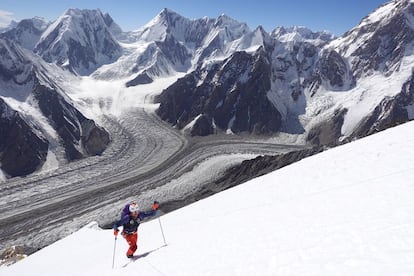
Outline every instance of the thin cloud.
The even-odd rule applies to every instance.
[[[8,11],[0,10],[0,28],[3,27],[7,27],[14,18],[13,17],[13,13]]]

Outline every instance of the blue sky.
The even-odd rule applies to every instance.
[[[171,9],[188,18],[200,18],[204,16],[215,18],[223,13],[241,22],[247,23],[252,30],[260,24],[268,31],[272,31],[276,26],[305,26],[315,31],[322,30],[329,30],[335,34],[340,35],[358,24],[360,20],[382,4],[389,1],[383,0],[260,0],[210,0],[204,1],[190,0],[120,0],[116,1],[110,0],[60,0],[56,1],[48,0],[0,0],[0,24],[11,19],[18,20],[40,16],[52,21],[62,14],[68,8],[93,9],[99,8],[103,12],[108,12],[124,31],[136,30],[153,18],[165,7]]]

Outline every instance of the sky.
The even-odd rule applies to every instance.
[[[25,275],[30,276],[88,276],[92,275],[109,276],[141,275],[152,276],[167,275],[171,276],[202,275],[209,276],[294,275],[414,275],[414,184],[414,122],[410,122],[354,142],[325,151],[278,170],[212,196],[143,224],[139,227],[138,259],[131,261],[126,258],[127,243],[120,235],[116,241],[111,230],[101,230],[96,222],[91,222],[80,230],[9,267],[0,266],[0,275],[5,276]],[[119,214],[123,206],[119,206]]]
[[[52,21],[57,19],[67,8],[93,9],[99,8],[102,12],[109,13],[124,31],[136,30],[152,19],[164,8],[168,8],[190,19],[205,17],[216,18],[223,13],[241,22],[247,23],[252,30],[261,24],[269,32],[279,26],[305,26],[314,31],[328,30],[337,35],[341,35],[359,23],[361,19],[382,4],[388,2],[384,0],[328,0],[257,0],[253,1],[227,0],[211,0],[205,1],[183,0],[176,1],[162,0],[145,1],[141,0],[122,0],[118,1],[108,0],[61,0],[57,1],[43,0],[0,0],[0,27],[13,19],[17,21],[36,16],[40,16]]]

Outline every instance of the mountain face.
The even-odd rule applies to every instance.
[[[0,127],[1,131],[0,146],[1,169],[9,176],[17,176],[26,175],[40,168],[45,161],[49,150],[49,142],[47,137],[53,136],[48,129],[37,120],[43,118],[52,130],[56,131],[57,140],[62,142],[68,161],[86,156],[100,154],[110,142],[108,133],[92,121],[83,116],[70,102],[54,82],[52,78],[56,73],[51,71],[59,68],[52,68],[14,43],[8,40],[0,39],[0,87],[2,87],[0,91]],[[33,116],[38,112],[42,118]],[[13,109],[10,104],[20,109]],[[7,102],[1,97],[7,97]]]
[[[362,20],[360,24],[338,39],[325,32],[314,32],[301,27],[286,28],[282,27],[276,29],[268,35],[258,30],[246,33],[236,42],[240,45],[249,40],[251,47],[239,47],[234,54],[223,61],[218,59],[208,62],[198,62],[199,67],[164,91],[158,98],[160,105],[158,112],[161,118],[180,128],[190,129],[192,135],[204,135],[214,133],[218,130],[230,130],[234,132],[266,133],[280,131],[302,135],[306,141],[315,144],[335,144],[341,141],[363,136],[401,122],[412,119],[411,73],[410,58],[413,54],[414,38],[414,4],[410,1],[393,1],[382,6]],[[267,117],[273,124],[270,128],[264,121],[252,123],[253,117],[240,114],[253,114],[251,104],[264,111],[261,118]],[[265,52],[267,66],[262,66],[262,59],[250,63],[257,50],[252,45],[259,47]],[[231,64],[239,52],[244,50],[243,58],[236,63],[239,71],[223,64]],[[262,74],[247,73],[246,63],[253,68],[258,68]],[[259,101],[241,97],[239,91],[243,94],[255,94]],[[220,76],[232,76],[223,81]],[[237,100],[232,102],[230,98],[234,94]],[[268,102],[272,102],[272,108],[267,107]],[[244,122],[242,128],[238,118]],[[251,83],[261,84],[259,88]],[[232,47],[237,43],[231,42]]]
[[[45,162],[48,150],[49,143],[39,130],[30,125],[22,118],[20,114],[11,108],[0,98],[0,159],[1,169],[11,177],[26,175],[31,173],[38,169]]]
[[[68,161],[79,159],[88,156],[101,154],[109,143],[110,142],[109,135],[104,129],[96,125],[94,121],[87,118],[68,102],[55,90],[43,85],[36,83],[33,89],[33,95],[37,102],[39,108],[43,115],[49,118],[54,128],[62,140]]]
[[[236,45],[242,37],[250,31],[246,24],[238,22],[224,15],[214,19],[205,18],[190,20],[168,9],[165,9],[147,24],[138,30],[128,34],[127,42],[143,45],[139,52],[134,52],[124,59],[120,59],[116,67],[129,67],[128,72],[124,77],[134,76],[127,84],[128,87],[151,82],[157,78],[173,75],[178,72],[182,73],[193,70],[198,64],[210,59],[223,58],[227,57],[236,50],[242,48],[244,45]],[[119,70],[115,71],[108,68],[109,71],[99,72],[95,73],[97,77],[105,78],[107,76],[119,75]],[[136,60],[131,69],[130,64],[130,60]]]
[[[118,42],[111,33],[114,29],[113,20],[107,15],[103,15],[99,10],[87,11],[89,10],[69,9],[59,18],[45,30],[35,48],[34,52],[43,58],[47,62],[57,64],[79,75],[88,75],[104,64],[111,63],[121,56],[122,50]]]
[[[271,32],[270,36],[282,42],[306,42],[306,41],[315,45],[322,46],[336,38],[334,35],[328,32],[324,31],[318,32],[314,32],[304,27],[295,26],[293,27],[278,27]]]
[[[395,125],[403,123],[413,119],[414,93],[414,75],[412,74],[408,80],[403,84],[400,93],[392,97],[385,98],[377,105],[372,113],[365,117],[353,132],[352,137],[360,138],[378,131],[384,130]]]
[[[393,1],[383,5],[374,12],[363,19],[360,24],[348,32],[339,40],[333,43],[333,46],[337,48],[338,52],[343,56],[350,59],[350,63],[356,76],[369,75],[375,71],[379,71],[389,75],[398,68],[404,56],[411,54],[414,36],[414,32],[412,20],[414,15],[414,6],[412,2],[408,0],[402,1]]]
[[[157,112],[160,117],[181,128],[195,120],[192,135],[205,135],[212,134],[216,128],[235,133],[247,132],[259,134],[266,134],[278,131],[281,124],[281,115],[266,96],[270,88],[270,64],[266,52],[260,48],[257,52],[250,54],[243,52],[237,52],[221,63],[217,64],[212,68],[199,68],[178,81],[163,92],[159,98],[160,106]]]
[[[268,134],[277,132],[284,129],[297,133],[303,133],[304,129],[298,126],[297,117],[304,112],[306,105],[305,90],[316,89],[324,83],[329,83],[331,87],[339,90],[344,89],[352,84],[352,77],[345,74],[349,72],[348,67],[343,59],[333,52],[319,57],[322,51],[319,45],[326,45],[333,37],[306,31],[302,27],[302,35],[296,40],[283,41],[278,39],[282,34],[280,30],[269,35],[260,26],[255,31],[247,32],[235,42],[231,43],[233,47],[237,46],[241,51],[237,51],[223,60],[207,61],[201,62],[195,70],[164,91],[157,99],[160,103],[158,113],[161,118],[180,128],[190,128],[190,134],[195,135],[206,135],[221,131],[229,131],[235,133],[245,132],[259,134]],[[284,30],[283,35],[294,35]]]
[[[349,116],[355,116],[355,109],[370,106],[361,116],[351,129],[345,130],[346,139],[361,137],[397,124],[413,119],[412,110],[413,99],[411,66],[408,65],[413,54],[414,38],[414,26],[412,22],[414,14],[414,2],[405,1],[393,1],[383,5],[362,20],[360,24],[348,32],[342,37],[333,41],[322,50],[325,52],[334,51],[337,60],[336,67],[329,71],[332,79],[348,85],[343,87],[343,92],[352,94],[360,86],[369,86],[356,95],[357,99],[353,101],[354,106],[344,107],[336,106],[332,114],[333,120],[328,122],[331,126],[328,136],[332,136],[328,142],[332,143],[344,137],[344,129],[347,125],[345,120]],[[321,123],[308,132],[313,134],[309,136],[310,140],[314,139],[315,133],[322,133],[324,128]],[[375,78],[381,76],[376,84],[370,80]],[[332,121],[337,121],[336,125]]]

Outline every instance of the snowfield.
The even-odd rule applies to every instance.
[[[93,222],[71,235],[43,249],[12,266],[0,268],[1,276],[28,275],[57,276],[78,275],[274,275],[414,275],[414,121],[357,141],[329,150],[200,201],[160,217],[167,244],[163,241],[158,218],[140,226],[138,252],[142,257],[131,263],[125,256],[127,244],[120,236],[116,244],[115,266],[112,270],[114,239],[112,230],[102,230]],[[123,206],[117,206],[120,212]]]

